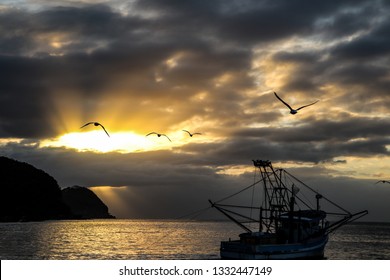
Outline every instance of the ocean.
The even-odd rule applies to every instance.
[[[138,220],[115,219],[111,220],[52,221],[17,223],[0,223],[0,259],[5,260],[208,260],[219,259],[219,245],[222,240],[236,239],[241,230],[238,226],[228,221],[194,221],[172,220]],[[341,228],[330,235],[325,254],[325,259],[336,260],[390,260],[390,223],[352,223]]]

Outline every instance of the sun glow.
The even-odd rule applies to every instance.
[[[108,137],[103,130],[98,129],[90,131],[66,133],[54,139],[48,139],[41,142],[39,147],[62,147],[74,149],[81,152],[91,151],[101,153],[113,152],[126,153],[131,153],[173,149],[191,143],[191,141],[198,143],[204,143],[216,141],[215,139],[201,135],[197,135],[192,138],[185,132],[181,130],[169,133],[169,139],[166,137],[159,137],[155,134],[149,135],[150,136],[141,135],[131,131],[121,132],[110,132]]]
[[[152,136],[146,137],[145,135],[141,135],[131,132],[123,132],[111,133],[109,138],[103,131],[95,130],[96,131],[82,132],[76,132],[65,134],[53,140],[47,140],[41,143],[41,147],[63,147],[72,148],[81,151],[92,151],[104,153],[107,152],[119,152],[123,153],[136,152],[142,152],[152,150],[167,149],[171,147],[173,144],[166,139],[156,139]]]
[[[128,217],[129,213],[132,213],[131,204],[130,206],[126,199],[128,197],[132,197],[133,195],[129,187],[125,186],[93,186],[88,188],[93,191],[108,207],[110,210],[110,214],[112,214],[118,218]]]

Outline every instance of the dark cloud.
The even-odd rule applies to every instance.
[[[51,7],[34,12],[23,10],[5,10],[0,18],[3,27],[1,31],[3,40],[21,40],[23,48],[16,46],[2,50],[1,93],[7,95],[7,106],[16,107],[20,100],[34,100],[34,103],[48,105],[46,100],[65,98],[57,93],[58,89],[75,92],[85,98],[85,103],[93,104],[95,99],[113,90],[118,91],[117,84],[129,87],[129,100],[139,100],[140,92],[146,99],[161,96],[160,100],[188,99],[200,91],[213,88],[216,78],[226,73],[238,77],[232,89],[213,89],[212,97],[215,101],[205,105],[214,109],[223,99],[237,102],[235,106],[226,104],[226,109],[211,110],[222,120],[228,117],[217,112],[233,112],[240,115],[239,102],[244,102],[244,96],[238,93],[253,87],[254,83],[248,75],[253,57],[252,49],[256,43],[297,35],[309,35],[316,20],[337,11],[342,15],[355,15],[349,1],[341,4],[306,1],[291,2],[247,1],[237,6],[234,2],[216,1],[208,3],[185,2],[180,4],[175,2],[141,1],[133,6],[135,13],[123,14],[106,5],[63,6]],[[355,65],[332,68],[336,59],[321,61],[323,54],[316,51],[281,51],[274,56],[274,63],[289,63],[298,68],[286,81],[283,90],[315,91],[325,84],[326,80],[320,77],[324,74],[340,83],[364,81],[354,70]],[[6,131],[18,131],[17,137],[38,137],[42,132],[32,130],[46,127],[41,136],[55,135],[56,129],[49,130],[47,125],[41,125],[51,112],[44,106],[21,108],[25,112],[29,112],[32,120],[37,119],[39,123],[29,125],[30,129],[23,134],[23,124],[15,122],[16,129],[2,128]],[[385,79],[388,69],[384,67],[367,65],[360,68],[361,76],[384,89],[388,84]],[[165,61],[177,53],[182,53],[177,67],[166,68]],[[386,27],[378,26],[373,32],[372,37],[386,38]],[[345,55],[340,44],[333,52],[339,65]],[[62,47],[47,47],[57,39]],[[368,9],[363,0],[361,13]],[[156,74],[164,81],[156,84]],[[142,17],[142,13],[150,13],[151,17]],[[83,109],[94,110],[94,105]],[[185,90],[175,91],[179,86]],[[242,43],[246,36],[249,41]],[[11,45],[6,42],[1,46]],[[23,83],[18,82],[23,76]],[[54,56],[49,52],[58,53]]]
[[[336,58],[349,59],[362,61],[363,60],[370,60],[379,58],[384,55],[389,55],[389,47],[390,43],[389,34],[390,21],[386,21],[373,30],[372,30],[367,34],[362,35],[348,42],[336,46],[332,53]]]
[[[63,7],[65,6],[51,7],[38,11],[32,11],[16,9],[5,10],[0,16],[0,22],[2,27],[0,31],[2,43],[0,47],[0,52],[4,54],[15,55],[32,55],[43,52],[47,52],[51,49],[46,44],[51,43],[50,39],[64,39],[66,44],[61,50],[67,53],[78,52],[85,52],[93,50],[116,41],[123,36],[127,39],[136,41],[136,37],[134,34],[141,26],[142,20],[136,17],[126,17],[113,11],[108,5],[88,5],[79,7]],[[10,45],[11,41],[23,43],[21,44]]]
[[[325,120],[317,120],[298,127],[282,128],[284,129],[269,128],[249,129],[243,130],[237,133],[237,136],[246,137],[256,137],[256,135],[267,138],[272,141],[283,142],[320,142],[330,140],[346,141],[361,138],[370,138],[381,137],[386,138],[388,134],[383,128],[390,125],[388,118],[375,118],[351,117],[351,116],[342,120],[337,121]]]
[[[307,35],[314,30],[316,22],[319,18],[327,18],[340,11],[356,10],[356,5],[366,5],[369,1],[349,1],[324,3],[323,1],[309,1],[305,0],[295,1],[249,1],[212,1],[205,3],[198,3],[194,1],[138,1],[135,6],[142,12],[151,12],[159,23],[158,30],[163,30],[168,34],[178,34],[190,32],[199,32],[206,37],[212,36],[220,43],[225,40],[229,43],[251,45],[296,35]],[[182,25],[177,25],[176,22],[182,22]],[[356,13],[354,19],[360,16]]]
[[[319,17],[316,21],[315,25],[316,27],[316,31],[321,33],[325,40],[332,40],[332,38],[342,38],[345,36],[355,35],[363,31],[366,32],[370,30],[377,22],[379,15],[385,15],[386,10],[384,1],[360,1],[357,5],[353,6],[353,4],[349,3],[345,6],[339,6],[333,13],[329,13],[327,16]]]
[[[209,87],[215,78],[227,72],[234,74],[242,72],[250,66],[251,53],[240,49],[224,48],[220,50],[198,38],[185,36],[182,41],[175,37],[165,36],[163,40],[158,40],[160,36],[159,31],[153,29],[153,20],[148,21],[134,16],[124,16],[103,5],[93,5],[80,7],[56,7],[34,13],[23,11],[10,11],[3,14],[1,21],[8,23],[9,29],[2,29],[3,38],[12,37],[14,33],[8,31],[17,29],[19,36],[30,42],[28,49],[11,48],[12,54],[4,49],[0,51],[3,55],[0,59],[3,66],[1,73],[2,94],[6,96],[4,106],[16,108],[21,100],[33,100],[35,104],[45,104],[40,108],[35,108],[33,104],[28,108],[21,108],[31,116],[30,122],[41,116],[40,120],[46,118],[51,114],[50,99],[67,99],[63,92],[73,92],[84,98],[85,104],[93,104],[96,99],[113,91],[124,91],[116,85],[129,86],[128,95],[129,103],[142,97],[172,100],[174,98],[189,98],[194,94]],[[29,124],[24,132],[25,123],[13,122],[16,129],[4,127],[4,131],[12,134],[17,131],[16,137],[40,137],[55,136],[56,129],[41,129],[48,126],[43,121]],[[172,69],[166,68],[165,61],[176,53],[183,53],[178,66]],[[10,116],[2,115],[15,121],[20,113],[16,111]],[[156,83],[156,74],[165,80],[161,83]],[[14,17],[16,12],[19,18],[17,22],[8,20]],[[96,110],[95,106],[83,107],[84,110]],[[176,95],[174,88],[185,87]],[[56,43],[65,47],[47,47]]]
[[[124,27],[126,26],[123,21],[121,16],[114,12],[112,10],[109,6],[103,5],[89,5],[85,7],[55,7],[49,10],[43,10],[34,14],[32,21],[36,23],[36,32],[64,32],[75,33],[80,36],[88,38],[116,38],[127,31]]]

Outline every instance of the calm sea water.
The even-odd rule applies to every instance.
[[[22,259],[26,260],[35,259],[77,260],[132,259],[142,260],[197,259],[219,259],[219,245],[221,240],[236,239],[241,229],[230,222],[169,221],[165,220],[88,220],[84,221],[54,221],[23,223],[0,223],[0,259]],[[357,259],[361,260],[376,259],[390,259],[390,224],[384,223],[357,223],[345,226],[331,235],[325,253],[326,259]]]

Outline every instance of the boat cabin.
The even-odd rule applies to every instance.
[[[325,220],[326,216],[326,212],[319,210],[301,210],[299,211],[289,212],[279,216],[280,226],[276,231],[277,235],[282,239],[286,240],[288,244],[289,243],[294,243],[301,242],[310,238],[323,235],[327,224]]]

